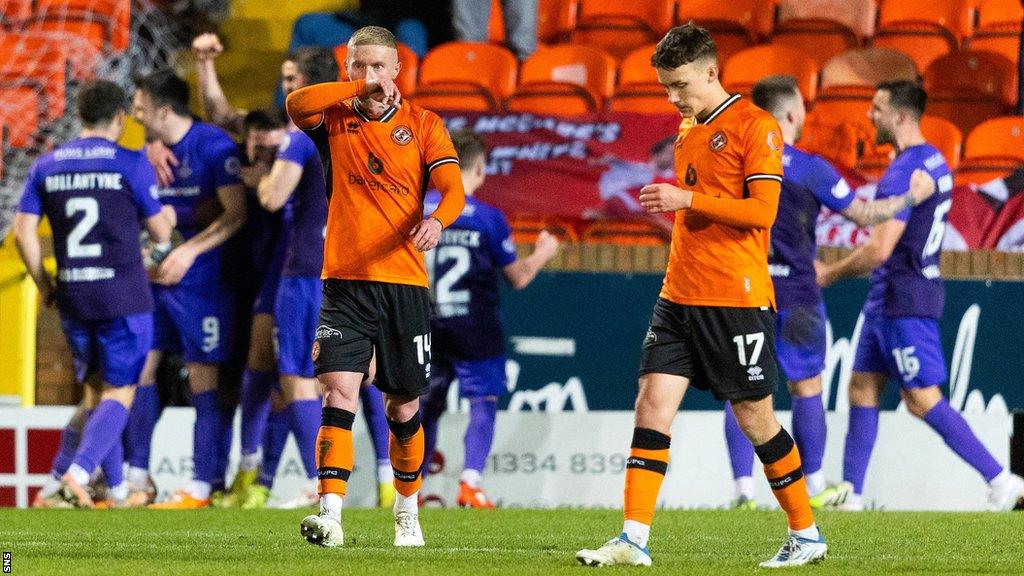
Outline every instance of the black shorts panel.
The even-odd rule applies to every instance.
[[[644,342],[641,363],[640,374],[663,373],[688,377],[695,388],[711,391],[717,400],[743,400],[760,398],[775,393],[779,380],[774,338],[774,313],[766,308],[739,308],[681,305],[659,299],[655,307],[650,328]]]
[[[323,286],[323,297],[316,335],[315,358],[316,374],[343,371],[367,373],[374,349],[377,353],[375,385],[384,393],[406,396],[421,396],[428,390],[427,379],[430,362],[429,292],[425,287],[366,281],[327,279]]]

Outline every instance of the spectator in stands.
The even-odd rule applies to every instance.
[[[507,44],[521,62],[525,60],[535,52],[537,47],[537,15],[538,5],[537,0],[501,0]],[[452,0],[453,22],[457,38],[462,41],[477,42],[488,42],[488,28],[490,16],[491,0]]]

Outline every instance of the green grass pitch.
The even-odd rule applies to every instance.
[[[697,511],[662,511],[656,516],[651,545],[654,566],[650,570],[585,568],[576,564],[573,553],[581,547],[595,547],[618,532],[622,513],[612,510],[424,510],[420,517],[428,545],[422,549],[394,549],[391,512],[379,510],[345,510],[346,547],[327,550],[305,544],[297,529],[304,511],[231,511],[213,510],[173,512],[138,510],[92,511],[0,511],[0,549],[11,552],[11,574],[80,575],[204,574],[261,576],[267,574],[312,575],[514,575],[585,574],[592,570],[654,574],[766,574],[756,564],[772,555],[782,542],[785,520],[781,512]],[[1023,574],[1024,566],[1024,514],[864,512],[819,514],[818,521],[830,543],[829,557],[824,563],[783,573],[874,575],[879,574]]]

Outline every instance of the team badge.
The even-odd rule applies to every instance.
[[[401,125],[392,130],[391,137],[394,142],[399,145],[407,145],[412,139],[412,131],[407,125]]]
[[[769,131],[767,138],[767,143],[770,148],[776,151],[780,151],[782,148],[781,144],[781,140],[778,134],[774,131]]]
[[[709,141],[709,147],[711,151],[715,152],[719,152],[725,148],[728,142],[727,137],[723,131],[719,131],[712,135]]]

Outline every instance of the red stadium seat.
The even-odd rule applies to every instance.
[[[1024,117],[1018,116],[1007,116],[988,120],[978,125],[969,133],[965,149],[965,158],[975,160],[988,157],[1016,159],[1019,163],[1024,164]]]
[[[407,95],[412,94],[416,88],[419,65],[418,54],[406,45],[399,42],[397,48],[399,61],[401,69],[396,80],[396,84],[402,94]],[[334,48],[335,59],[338,64],[340,80],[348,80],[345,65],[348,49],[347,44],[341,44]]]
[[[520,72],[518,89],[506,101],[506,107],[511,111],[547,114],[579,114],[598,110],[613,92],[615,68],[614,60],[604,51],[594,47],[578,45],[558,45],[537,52],[523,63]]]
[[[797,85],[807,102],[813,102],[816,96],[818,80],[818,66],[810,57],[799,51],[783,46],[766,45],[747,49],[736,54],[725,63],[722,72],[723,83],[728,91],[748,94],[756,82],[769,75],[784,74],[796,77]]]
[[[490,44],[459,42],[450,42],[434,48],[422,61],[419,72],[419,84],[413,97],[415,101],[430,109],[471,110],[493,111],[498,109],[500,103],[515,90],[517,65],[516,57],[506,48]]]
[[[623,58],[632,50],[652,42],[657,42],[673,24],[673,3],[662,0],[634,0],[630,2],[620,2],[604,0],[580,0],[577,24],[571,35],[571,42],[599,46],[617,59]]]
[[[948,55],[936,61],[924,74],[924,86],[929,95],[928,113],[946,118],[956,124],[964,134],[969,134],[975,126],[988,119],[1008,113],[1017,97],[1017,74],[1012,64],[1004,58],[991,53],[968,51],[960,51]]]

